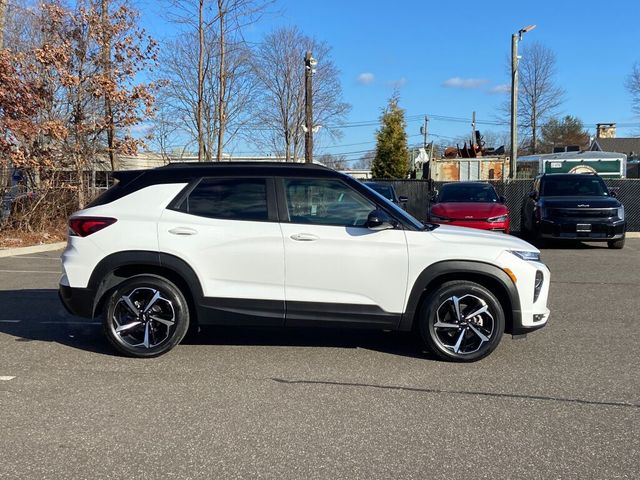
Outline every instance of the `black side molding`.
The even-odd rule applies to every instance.
[[[453,275],[459,278],[467,276],[472,280],[479,277],[484,278],[499,286],[510,305],[505,310],[507,330],[513,333],[518,333],[522,327],[521,308],[517,288],[508,275],[502,270],[494,265],[482,262],[461,260],[446,260],[429,265],[418,277],[411,291],[405,312],[400,323],[399,330],[407,331],[412,329],[415,316],[425,291],[429,291],[443,279]]]

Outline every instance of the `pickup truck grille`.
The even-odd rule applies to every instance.
[[[559,218],[596,219],[601,219],[615,217],[617,216],[617,208],[551,208],[548,213],[549,217]]]

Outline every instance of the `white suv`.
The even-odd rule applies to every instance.
[[[68,246],[62,255],[63,274],[60,283],[60,298],[71,313],[90,318],[102,315],[105,333],[113,345],[124,354],[140,357],[158,356],[174,347],[194,325],[322,326],[359,327],[418,332],[430,350],[446,360],[471,361],[484,357],[496,348],[504,331],[518,336],[542,327],[548,320],[549,271],[540,260],[538,249],[512,236],[464,228],[423,224],[363,184],[327,168],[302,164],[246,163],[173,164],[153,170],[115,173],[119,182],[90,205],[70,218]]]

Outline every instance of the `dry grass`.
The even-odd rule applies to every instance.
[[[38,231],[29,231],[18,229],[8,228],[4,229],[0,229],[0,248],[14,248],[53,243],[65,241],[67,237],[66,232],[66,223],[61,221],[59,225],[51,224],[48,228]]]

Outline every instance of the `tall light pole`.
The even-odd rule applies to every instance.
[[[510,173],[509,175],[512,179],[516,177],[518,144],[517,146],[517,122],[518,100],[518,65],[519,61],[518,52],[518,42],[522,40],[522,35],[534,29],[537,25],[530,25],[521,29],[512,35],[511,50],[511,71],[512,75],[511,82],[511,146]]]
[[[315,67],[317,64],[317,60],[312,57],[312,51],[307,51],[304,58],[305,70],[305,123],[304,127],[305,137],[305,163],[313,163],[313,136],[314,130],[313,121],[312,98],[312,77],[315,72]]]

